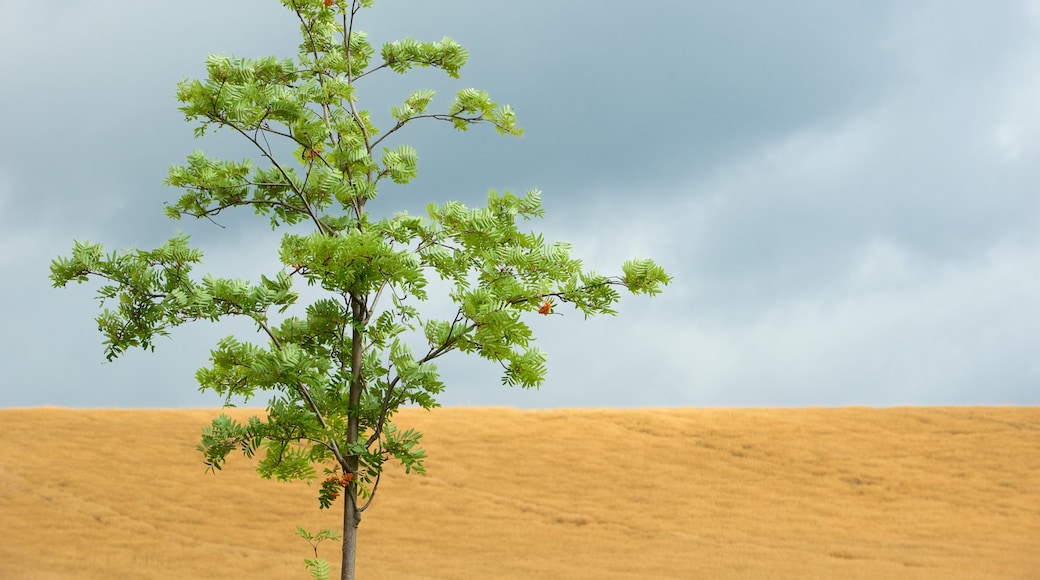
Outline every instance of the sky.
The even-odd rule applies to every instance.
[[[547,218],[530,224],[551,240],[569,241],[588,268],[611,275],[630,257],[654,257],[675,279],[661,296],[622,298],[618,316],[584,320],[578,312],[529,320],[550,360],[547,381],[538,391],[502,387],[497,365],[456,353],[438,364],[448,388],[438,399],[445,405],[498,405],[525,408],[590,407],[716,407],[954,405],[1039,405],[1040,396],[1040,2],[752,0],[671,1],[537,0],[526,2],[379,0],[357,21],[375,45],[410,36],[424,41],[452,37],[471,53],[460,82],[432,70],[369,77],[358,87],[360,102],[378,121],[413,89],[435,88],[442,109],[456,90],[473,85],[515,109],[525,136],[501,138],[488,128],[461,133],[435,120],[398,133],[420,153],[419,177],[406,187],[384,187],[371,210],[420,212],[430,201],[482,205],[488,190],[542,190]],[[74,240],[104,243],[107,249],[152,248],[182,230],[206,253],[202,272],[253,279],[277,269],[278,234],[246,211],[223,220],[223,230],[206,221],[168,221],[161,205],[179,197],[162,179],[194,149],[239,160],[250,152],[230,134],[195,140],[174,98],[177,81],[202,76],[206,54],[293,57],[298,40],[295,17],[274,0],[151,2],[81,0],[53,3],[0,1],[0,348],[0,407],[39,406],[154,408],[218,406],[220,398],[197,390],[194,375],[220,336],[252,337],[253,329],[240,321],[179,327],[152,352],[135,351],[106,364],[95,322],[97,283],[52,289],[49,261],[70,251]]]

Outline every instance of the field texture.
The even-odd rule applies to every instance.
[[[666,410],[523,410],[449,407],[429,413],[407,409],[397,423],[424,431],[430,476],[406,476],[392,468],[360,527],[358,573],[364,579],[860,578],[865,579],[1040,578],[1040,408],[974,408]],[[301,560],[311,554],[307,543],[294,535],[295,526],[338,528],[340,510],[317,511],[317,486],[261,480],[241,455],[216,475],[205,473],[196,446],[201,428],[220,410],[74,410],[47,408],[0,410],[0,578],[197,579],[308,578]],[[326,542],[319,555],[337,562],[339,543]]]

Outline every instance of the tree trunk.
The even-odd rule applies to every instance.
[[[349,408],[347,442],[352,447],[357,444],[359,437],[359,415],[361,395],[364,388],[362,368],[363,335],[360,330],[367,298],[351,294],[352,317],[354,324],[352,335],[351,377],[349,395]],[[357,503],[357,494],[359,457],[353,452],[345,458],[347,463],[343,466],[345,473],[353,473],[355,478],[344,490],[344,505],[342,563],[341,580],[355,580],[355,571],[357,536],[357,528],[361,518]]]
[[[357,507],[356,489],[352,483],[344,491],[344,513],[342,535],[343,540],[342,547],[342,557],[341,580],[355,580],[355,571],[357,540],[357,529],[360,519]]]

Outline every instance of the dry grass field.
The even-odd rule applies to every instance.
[[[524,410],[447,407],[430,413],[407,409],[397,423],[425,431],[429,477],[406,476],[393,469],[360,527],[358,574],[363,579],[548,578],[552,579],[691,578],[853,578],[874,579],[1040,578],[1040,408],[753,409],[735,410]],[[293,534],[297,524],[313,530],[338,526],[339,510],[318,512],[315,486],[261,480],[240,455],[217,475],[205,473],[196,446],[200,430],[218,410],[75,410],[43,408],[0,410],[0,578],[191,579],[308,578],[301,560],[310,553],[307,543]],[[321,555],[335,562],[339,544],[327,542]]]

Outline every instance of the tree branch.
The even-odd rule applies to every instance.
[[[369,497],[365,504],[359,508],[359,511],[364,511],[367,509],[374,499],[374,497],[378,488],[381,476],[382,470],[376,473],[376,478],[370,491]]]
[[[378,290],[375,296],[372,301],[371,305],[367,307],[367,313],[362,323],[363,325],[367,326],[374,312],[382,294],[384,290],[389,284],[387,281],[384,281]]]
[[[329,117],[329,108],[327,103],[323,102],[321,103],[323,118],[328,134],[334,148],[336,144],[335,135],[331,128]],[[312,46],[312,53],[315,59],[316,65],[319,58],[317,48],[314,42],[310,27],[307,24],[297,9],[297,15],[303,25],[304,31],[305,29]],[[323,70],[316,68],[314,72],[315,76],[320,87],[324,90],[325,87],[322,75]]]
[[[362,73],[352,79],[353,80],[357,80],[362,78],[379,70],[390,67],[388,63],[384,62],[384,63],[380,65]]]
[[[208,209],[204,212],[200,214],[181,209],[180,213],[197,218],[208,218],[219,214],[225,209],[232,207],[251,205],[271,205],[283,207],[289,210],[304,213],[303,209],[278,200],[244,200],[233,203],[221,205],[213,209]],[[258,184],[261,185],[282,185],[280,184]]]
[[[432,118],[438,120],[447,121],[460,120],[470,124],[478,123],[483,121],[490,122],[497,127],[504,128],[499,124],[488,120],[481,115],[476,117],[464,117],[459,115],[445,114],[424,114],[411,116],[397,122],[394,127],[387,131],[374,142],[372,143],[370,151],[391,134],[400,129],[413,120],[425,118]]]
[[[431,345],[430,349],[425,356],[417,361],[418,366],[433,360],[451,351],[458,339],[458,336],[452,336],[456,325],[464,319],[460,307],[449,329],[448,338],[443,344],[435,348]],[[398,374],[388,384],[387,391],[381,409],[380,416],[372,433],[366,442],[366,447],[370,447],[374,442],[378,441],[384,426],[387,413],[389,409],[392,393],[400,379]],[[459,336],[475,328],[475,323],[466,327]]]
[[[269,150],[264,148],[254,136],[250,136],[246,131],[222,115],[214,102],[214,110],[210,113],[210,118],[230,127],[236,131],[257,147],[263,156],[269,160],[278,170],[282,175],[288,185],[294,192],[304,205],[304,211],[311,219],[315,224],[320,232],[325,233],[325,227],[312,210],[307,202],[302,190],[296,187],[289,176],[287,172],[273,156]],[[222,87],[218,93],[224,89]]]
[[[335,439],[335,435],[329,427],[320,409],[312,398],[308,388],[301,382],[296,382],[295,384],[300,394],[307,403],[315,417],[319,422],[323,428],[330,436],[330,441],[331,449],[336,458],[342,466],[347,466],[346,461]],[[265,321],[254,315],[253,319],[265,332],[270,338],[275,346],[278,350],[282,349],[281,342]]]

